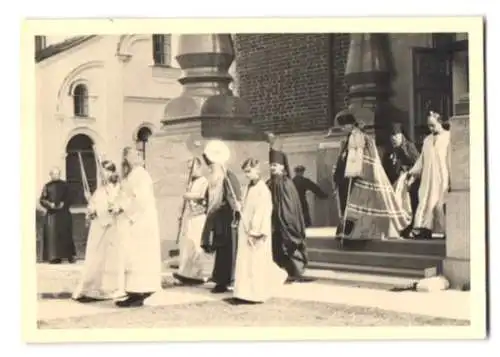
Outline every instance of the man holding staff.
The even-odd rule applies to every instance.
[[[203,273],[203,258],[204,253],[200,246],[201,238],[206,219],[206,194],[208,187],[208,181],[202,174],[202,162],[200,158],[196,157],[189,162],[190,169],[189,186],[183,197],[186,204],[183,208],[187,211],[183,210],[181,219],[185,217],[185,223],[180,225],[180,257],[179,268],[177,272],[172,275],[181,283],[186,285],[203,284],[206,280]]]
[[[209,167],[210,173],[208,180],[207,201],[207,216],[202,235],[202,247],[206,253],[216,252],[212,279],[216,284],[211,293],[225,293],[233,283],[237,246],[237,230],[240,212],[241,192],[240,184],[235,174],[225,167],[230,155],[229,149],[224,142],[216,139],[207,143],[202,158]]]

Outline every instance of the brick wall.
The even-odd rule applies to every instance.
[[[239,95],[249,103],[254,122],[259,125],[265,130],[271,130],[278,133],[283,133],[312,130],[326,127],[328,118],[328,40],[327,35],[321,34],[241,34],[235,36],[236,64],[236,71],[238,75]]]
[[[343,80],[349,42],[349,34],[336,34],[332,37],[328,34],[236,34],[234,38],[236,57],[236,83],[239,95],[249,103],[254,122],[264,129],[279,133],[293,133],[327,129],[335,113],[343,107],[346,90]]]
[[[348,90],[344,80],[345,74],[345,70],[350,41],[350,37],[349,33],[338,33],[333,36],[331,49],[332,53],[331,59],[333,63],[332,88],[332,93],[335,113],[343,109],[347,103],[347,96]]]

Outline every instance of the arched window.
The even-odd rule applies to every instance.
[[[94,192],[97,186],[97,180],[96,161],[93,149],[93,140],[84,134],[77,134],[71,138],[66,147],[66,180],[69,186],[71,201],[74,206],[86,205],[87,203],[84,195],[83,184],[81,169],[78,152],[80,153],[91,192]]]
[[[74,115],[77,117],[88,117],[88,90],[85,84],[78,84],[74,89],[73,95],[74,107]]]
[[[153,44],[153,54],[154,64],[158,66],[171,66],[171,35],[165,34],[155,34],[152,36]]]
[[[151,129],[147,127],[141,127],[137,133],[136,144],[137,149],[142,153],[144,161],[146,158],[146,145],[152,133]]]

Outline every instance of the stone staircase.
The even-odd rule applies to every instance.
[[[445,256],[445,239],[419,240],[398,240],[394,239],[382,241],[344,241],[343,245],[333,238],[335,234],[335,227],[307,228],[307,240],[306,240],[309,262],[305,275],[314,279],[336,284],[369,288],[385,289],[410,287],[422,278],[437,275],[441,268],[441,264]],[[166,269],[176,269],[178,265],[178,248],[174,242],[164,242],[163,250],[170,258],[165,263]]]
[[[381,241],[344,241],[342,246],[340,241],[333,239],[335,228],[328,227],[326,228],[312,228],[307,231],[307,243],[309,262],[308,268],[314,270],[328,270],[332,271],[405,278],[413,280],[436,275],[445,256],[445,239],[419,240],[398,240],[394,239]]]

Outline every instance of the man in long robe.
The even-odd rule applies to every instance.
[[[337,121],[347,134],[346,140],[342,143],[340,152],[333,176],[334,183],[338,194],[341,222],[337,229],[337,237],[342,239],[363,240],[387,239],[392,226],[399,233],[411,223],[411,213],[406,210],[399,204],[392,186],[383,168],[374,139],[365,134],[362,129],[362,124],[355,118],[353,114],[346,110],[337,115]]]
[[[273,258],[276,264],[287,271],[288,275],[287,282],[299,281],[304,280],[303,275],[308,262],[305,241],[306,236],[304,219],[299,195],[287,169],[288,163],[287,157],[283,152],[270,148],[269,157],[271,176],[267,183],[272,195],[273,207],[272,217],[273,231],[272,237],[273,249]]]
[[[236,262],[234,291],[233,295],[237,303],[256,303],[263,302],[272,296],[285,281],[287,277],[286,271],[277,266],[273,260],[272,249],[272,198],[269,189],[261,178],[260,173],[260,163],[254,159],[248,159],[243,163],[242,168],[249,180],[249,184],[245,187],[244,191],[238,235],[238,250]]]
[[[384,168],[391,183],[395,189],[396,195],[400,194],[397,189],[403,187],[409,194],[412,216],[412,221],[408,227],[403,230],[402,236],[407,237],[411,230],[413,223],[413,218],[418,206],[418,192],[420,180],[416,180],[408,187],[406,187],[406,179],[408,171],[413,167],[419,157],[419,153],[414,143],[407,138],[403,131],[402,122],[396,121],[391,124],[390,130],[391,138],[391,143],[382,160]]]
[[[421,154],[414,166],[409,172],[410,176],[409,183],[419,177],[421,181],[419,191],[419,204],[415,214],[414,227],[410,237],[427,239],[432,238],[433,233],[444,237],[445,229],[445,198],[450,186],[450,170],[451,165],[450,152],[450,141],[449,122],[443,119],[440,114],[431,111],[428,117],[428,126],[431,132],[424,140]]]
[[[122,238],[119,225],[115,216],[110,212],[110,208],[119,197],[120,189],[119,178],[115,164],[107,160],[102,163],[104,179],[102,183],[91,196],[88,207],[87,218],[90,222],[90,226],[87,241],[84,264],[80,280],[72,295],[73,299],[82,303],[105,299],[115,299],[125,297],[122,246]]]
[[[203,264],[205,259],[203,250],[201,248],[201,237],[206,219],[206,195],[208,187],[208,181],[202,174],[202,162],[197,156],[192,163],[192,175],[188,190],[183,196],[187,203],[187,212],[185,213],[186,221],[181,240],[180,259],[179,268],[177,272],[173,274],[174,278],[178,280],[181,284],[191,285],[204,283],[206,280],[204,274]]]
[[[72,221],[72,217],[69,210],[71,202],[67,183],[60,179],[60,170],[57,168],[53,168],[50,173],[51,181],[44,185],[40,199],[41,206],[46,209],[43,233],[42,252],[42,261],[48,261],[53,264],[58,264],[62,262],[62,259],[67,259],[69,263],[73,263],[76,252],[73,236]]]
[[[305,167],[301,165],[294,168],[295,174],[293,178],[293,182],[298,192],[302,207],[305,225],[306,227],[310,227],[312,224],[310,213],[309,206],[306,195],[308,191],[312,192],[318,197],[322,199],[328,198],[328,196],[318,185],[308,178],[304,176],[305,171]]]
[[[241,198],[241,189],[240,184],[236,176],[232,171],[225,168],[223,160],[218,160],[218,150],[228,151],[229,150],[223,142],[217,141],[213,141],[208,144],[202,156],[210,171],[208,188],[207,193],[207,215],[202,235],[202,247],[204,251],[208,253],[215,252],[215,258],[213,271],[211,280],[216,284],[211,293],[223,293],[229,290],[233,283],[234,279],[234,272],[237,250],[237,230],[239,218],[239,209]]]
[[[159,233],[158,217],[152,179],[144,167],[141,155],[138,151],[132,148],[125,148],[124,153],[124,160],[130,168],[127,175],[122,182],[122,190],[120,199],[113,209],[121,218],[124,225],[123,232],[125,283],[126,299],[115,304],[120,307],[138,307],[143,305],[144,300],[155,292],[161,289],[161,245]]]

